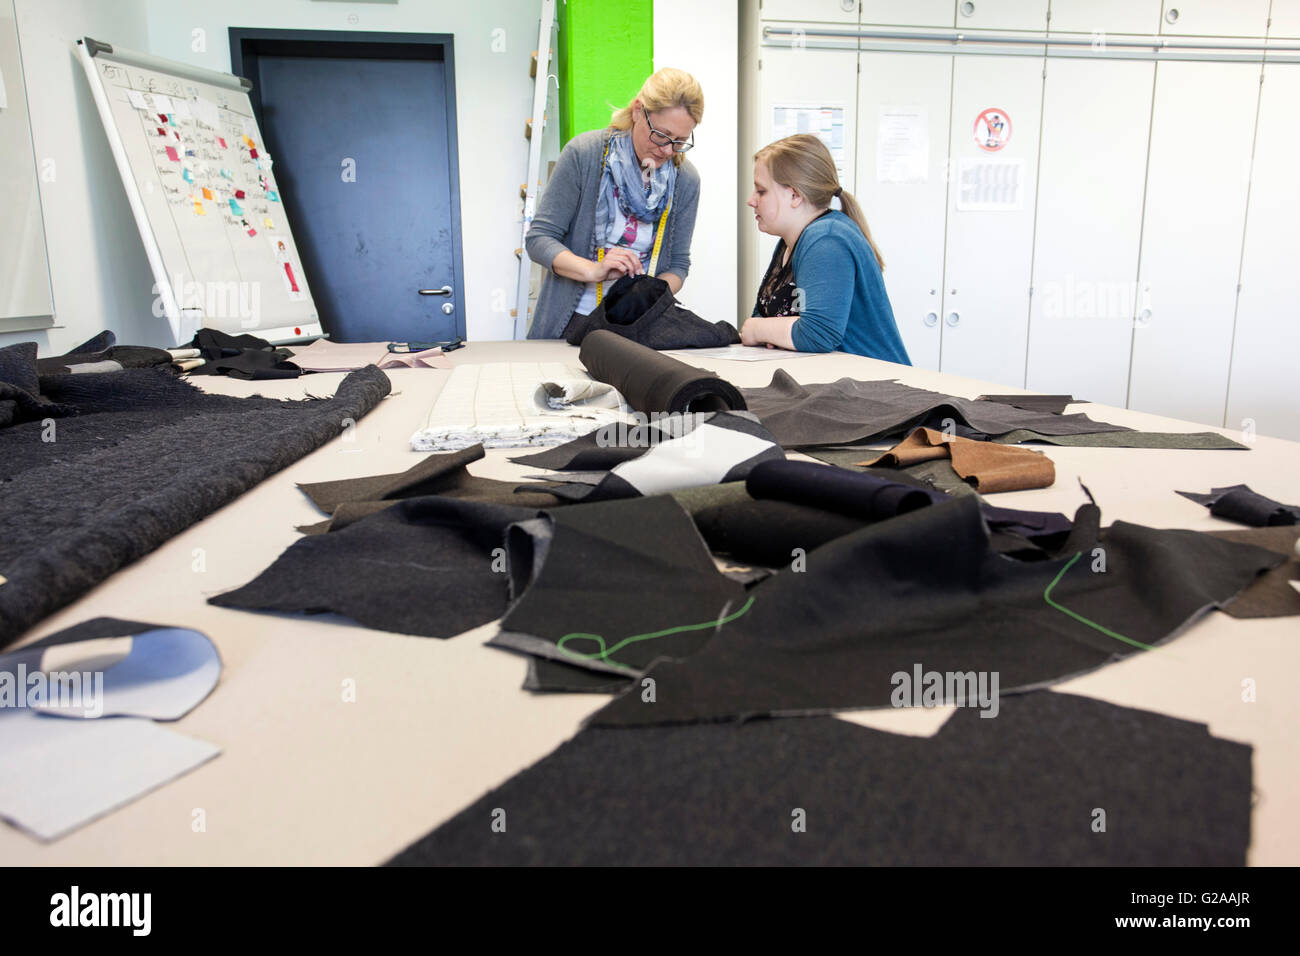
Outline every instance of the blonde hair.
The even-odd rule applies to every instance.
[[[885,263],[873,239],[863,211],[851,193],[841,188],[833,159],[828,149],[819,137],[811,134],[797,134],[774,142],[760,149],[754,156],[754,160],[764,162],[773,180],[781,185],[794,190],[815,207],[827,208],[838,190],[842,210],[860,228],[882,271]]]
[[[638,97],[647,113],[678,107],[684,108],[697,126],[702,122],[704,103],[702,90],[699,83],[690,73],[674,68],[663,68],[651,75],[645,82],[637,95],[624,107],[613,112],[610,125],[617,130],[630,130],[633,125],[633,107]],[[685,157],[683,153],[674,153],[673,162],[679,166]]]

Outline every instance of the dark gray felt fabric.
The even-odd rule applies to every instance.
[[[748,409],[759,417],[784,448],[859,443],[904,434],[920,424],[942,429],[946,419],[992,437],[1022,428],[1049,435],[1129,431],[1126,427],[1091,420],[1082,414],[1062,415],[1043,411],[1025,410],[994,402],[971,400],[907,386],[895,381],[861,381],[845,378],[832,383],[801,385],[784,370],[778,369],[767,387],[741,389]]]
[[[434,495],[403,500],[330,534],[306,536],[295,543],[249,584],[209,599],[210,604],[247,610],[315,613],[336,612],[367,627],[413,635],[448,638],[495,619],[505,610],[508,599],[508,576],[504,563],[496,560],[493,551],[502,546],[508,525],[536,517],[536,510],[465,501]]]
[[[831,718],[764,719],[740,725],[701,725],[623,730],[587,729],[388,861],[395,866],[446,865],[855,865],[1242,866],[1250,840],[1251,747],[1211,736],[1205,725],[1080,697],[1042,691],[1005,701],[996,719],[983,719],[975,709],[959,709],[933,738],[894,735]],[[1106,811],[1106,832],[1093,830],[1097,807]]]
[[[58,421],[56,441],[43,443],[41,422],[31,422],[0,430],[0,462],[25,464],[4,482],[0,503],[0,574],[9,579],[0,589],[0,647],[9,644],[38,621],[271,475],[340,434],[343,421],[361,419],[390,391],[389,379],[379,369],[369,368],[348,375],[332,399],[301,402],[279,402],[206,396],[162,371],[147,369],[64,377],[79,380],[62,395],[77,395],[85,414]],[[111,413],[107,407],[138,410]]]

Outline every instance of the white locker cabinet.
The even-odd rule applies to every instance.
[[[1261,65],[1248,63],[1164,61],[1157,67],[1139,281],[1142,291],[1150,290],[1150,305],[1135,321],[1129,408],[1210,424],[1219,424],[1223,419],[1252,146],[1260,87]]]
[[[1049,30],[1053,33],[1159,34],[1160,29],[1163,0],[1051,0]]]
[[[1275,40],[1300,39],[1300,0],[1273,0],[1270,15],[1269,38]]]
[[[906,349],[915,367],[939,368],[943,305],[943,267],[952,58],[949,54],[865,53],[860,54],[858,129],[857,196],[885,262],[884,278],[891,305]],[[929,157],[922,177],[914,169],[902,167],[908,157],[907,130],[913,126],[925,129]],[[886,135],[883,149],[879,139],[883,127]],[[893,167],[881,169],[880,161]]]
[[[1225,426],[1231,428],[1253,427],[1260,434],[1300,441],[1300,246],[1300,188],[1296,159],[1300,152],[1300,131],[1296,123],[1296,104],[1300,102],[1300,64],[1272,64],[1265,66],[1245,240]]]
[[[1047,29],[1048,0],[958,0],[956,7],[957,14],[955,25],[957,29],[980,29],[1014,31],[1043,31]]]
[[[1264,37],[1266,33],[1270,0],[1165,0],[1160,31],[1163,35],[1242,37]]]
[[[851,192],[855,192],[857,50],[793,49],[765,47],[761,49],[759,141],[748,153],[747,159],[762,146],[786,135],[788,130],[777,128],[774,122],[774,110],[779,107],[807,110],[839,110],[842,121],[842,159],[841,186]],[[777,237],[759,232],[758,251],[750,289],[741,289],[740,301],[745,309],[751,308],[777,242]],[[752,192],[752,164],[747,162],[743,179],[746,200]],[[749,226],[758,232],[751,212],[748,218]]]
[[[862,26],[945,28],[953,28],[955,13],[955,0],[863,0],[860,17]]]
[[[1059,58],[1047,61],[1038,188],[1026,387],[1037,391],[1070,393],[1087,400],[1122,407],[1126,404],[1133,319],[1140,301],[1137,284],[1139,241],[1155,63],[1131,60],[1087,60]]]
[[[952,160],[947,211],[946,261],[940,370],[1014,387],[1024,386],[1036,177],[1044,60],[1037,57],[980,55],[954,58],[950,156]],[[1019,176],[1019,207],[975,210],[959,208],[968,192],[962,181],[968,163],[975,167],[970,172],[994,184],[977,194],[1003,203],[1010,193],[1003,187],[1009,167]],[[1010,137],[997,153],[980,149],[974,134],[976,119],[992,108],[1002,112],[1009,120]]]
[[[801,21],[812,23],[825,23],[844,24],[856,26],[859,20],[858,0],[760,0],[760,16],[765,20]]]

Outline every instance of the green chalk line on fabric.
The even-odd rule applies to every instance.
[[[611,647],[606,647],[604,638],[600,635],[581,632],[566,634],[557,641],[557,647],[570,656],[585,660],[600,659],[626,668],[630,666],[612,659],[612,655],[631,643],[665,637],[673,634],[706,629],[712,627],[718,627],[731,622],[745,614],[755,601],[752,595],[739,610],[721,619],[690,625],[683,625],[645,634],[628,637]],[[585,654],[570,650],[564,645],[571,640],[591,640],[599,643],[601,650],[595,653]]]

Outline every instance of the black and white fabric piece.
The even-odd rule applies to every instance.
[[[1081,414],[1064,415],[1021,409],[995,402],[971,400],[903,385],[896,381],[860,381],[844,378],[833,383],[801,385],[779,368],[768,386],[741,390],[747,404],[785,448],[862,443],[905,434],[920,425],[979,440],[1023,428],[1048,435],[1131,431],[1125,427],[1092,420]]]
[[[623,395],[631,408],[643,414],[746,410],[746,404],[741,392],[734,386],[710,372],[687,364],[606,330],[596,330],[584,337],[580,352],[580,360],[593,378],[611,385]]]
[[[571,506],[511,527],[507,539],[512,594],[520,595],[501,621],[501,631],[488,645],[527,653],[585,669],[625,677],[634,675],[659,658],[689,656],[705,644],[716,630],[747,611],[745,588],[719,574],[689,515],[668,495]]]
[[[1219,488],[1213,488],[1209,494],[1181,491],[1176,494],[1208,507],[1213,516],[1256,527],[1296,525],[1300,520],[1300,506],[1281,503],[1255,492],[1245,484]]]
[[[744,617],[720,629],[710,642],[686,661],[660,663],[648,671],[658,690],[653,704],[627,692],[592,717],[593,726],[629,726],[832,712],[844,709],[897,706],[899,682],[923,671],[978,678],[992,685],[994,697],[1044,686],[1152,648],[1210,609],[1224,605],[1283,558],[1265,549],[1234,544],[1192,531],[1156,530],[1118,521],[1097,538],[1098,511],[1093,505],[1082,506],[1066,548],[1052,561],[1024,562],[1009,559],[992,549],[977,502],[965,497],[914,511],[836,539],[810,554],[802,573],[779,573],[750,590],[754,605]],[[957,702],[974,688],[949,680],[928,703]]]
[[[735,325],[725,321],[711,323],[679,305],[665,281],[654,276],[623,276],[614,282],[600,304],[588,315],[573,314],[563,334],[570,345],[581,345],[588,333],[598,330],[606,330],[655,350],[722,347],[739,343],[740,337]]]
[[[395,866],[534,865],[641,866],[722,865],[987,866],[1243,866],[1249,844],[1252,791],[1251,746],[1211,736],[1207,725],[1076,696],[1042,691],[1004,701],[997,720],[984,720],[975,709],[959,709],[932,738],[893,734],[826,717],[623,730],[587,729],[388,861]],[[1096,807],[1106,809],[1106,832],[1095,832]]]
[[[597,432],[597,440],[603,435],[607,443],[639,452],[635,457],[622,461],[605,474],[577,473],[576,479],[563,473],[553,476],[555,480],[573,480],[570,492],[564,493],[570,499],[592,501],[654,495],[691,487],[743,480],[760,463],[785,460],[785,453],[755,417],[743,412],[713,412],[660,418],[654,430],[606,426]]]

